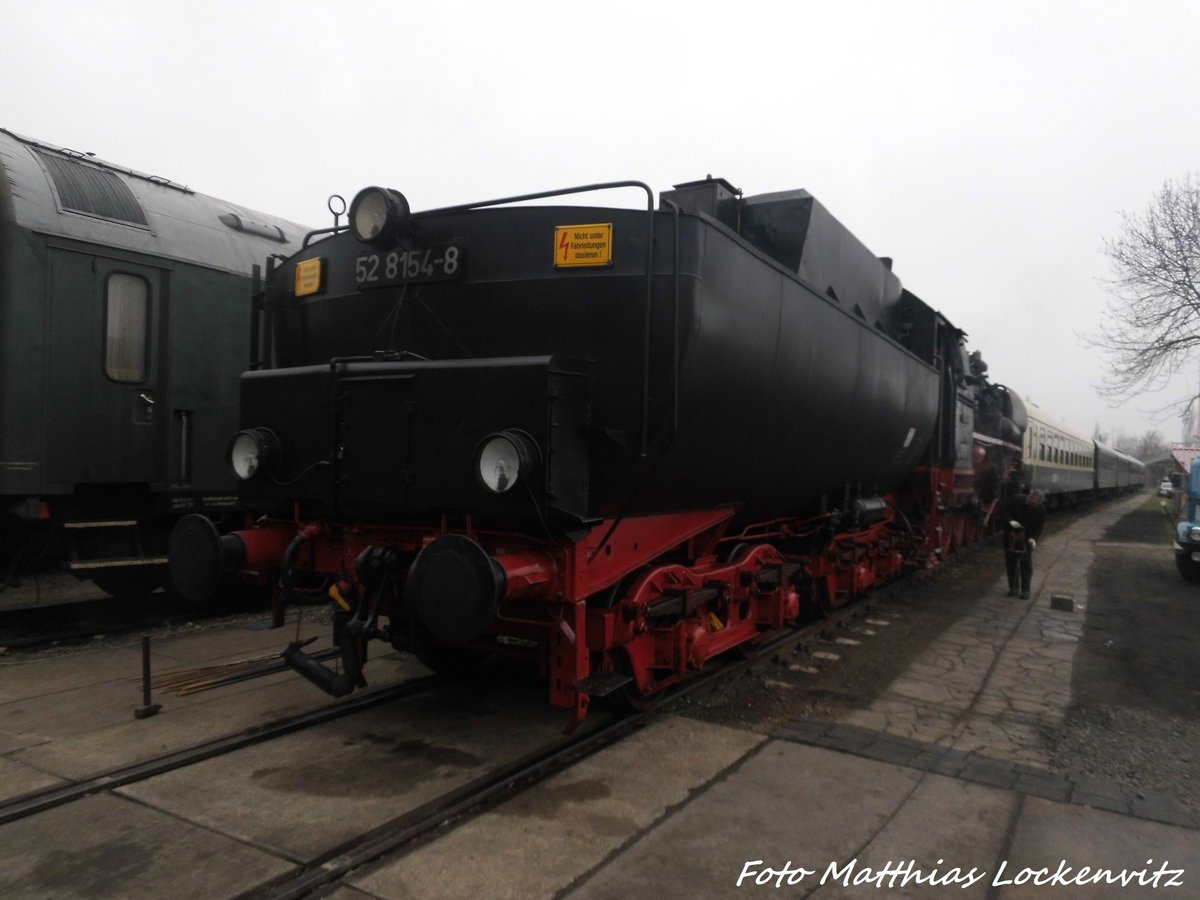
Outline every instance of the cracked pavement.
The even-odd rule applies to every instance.
[[[1049,768],[1052,748],[1045,735],[1062,724],[1071,699],[1072,663],[1083,631],[1088,601],[1088,575],[1095,543],[1113,522],[1144,501],[1139,495],[1112,504],[1043,539],[1035,559],[1032,597],[1026,601],[1006,596],[1007,582],[999,566],[993,584],[931,644],[868,707],[848,713],[842,722],[1031,766]],[[1069,595],[1075,604],[1072,612],[1050,608],[1051,595]]]

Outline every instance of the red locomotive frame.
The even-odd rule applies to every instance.
[[[728,533],[735,511],[719,509],[603,521],[576,542],[538,539],[526,534],[476,531],[469,519],[456,529],[445,516],[436,528],[264,520],[238,535],[245,547],[245,569],[264,571],[283,565],[328,576],[328,594],[347,612],[367,604],[372,620],[380,614],[395,618],[403,599],[394,589],[371,598],[355,567],[362,552],[384,546],[410,559],[438,539],[456,534],[475,542],[503,572],[504,591],[487,633],[462,650],[536,656],[548,681],[550,703],[571,710],[571,729],[585,718],[592,698],[620,690],[632,705],[648,704],[717,657],[732,650],[750,651],[767,637],[798,623],[804,615],[829,611],[913,568],[930,566],[990,531],[992,512],[976,503],[973,470],[932,469],[903,502],[889,495],[880,520],[858,529],[831,530],[827,515],[808,520],[778,519]],[[1001,460],[1006,478],[1016,457],[1016,446]],[[366,659],[366,641],[356,642],[360,662]],[[807,551],[783,549],[807,541]]]

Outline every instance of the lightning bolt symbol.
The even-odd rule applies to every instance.
[[[560,240],[559,248],[561,249],[564,262],[566,262],[568,246],[568,232],[564,231]]]

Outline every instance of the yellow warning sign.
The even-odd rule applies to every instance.
[[[606,266],[612,264],[612,222],[601,224],[590,224],[557,226],[555,232],[555,267]]]
[[[322,275],[323,271],[322,258],[314,258],[298,262],[295,270],[294,293],[296,297],[302,297],[318,293],[322,290]]]

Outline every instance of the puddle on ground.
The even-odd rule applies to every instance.
[[[450,779],[464,771],[486,766],[487,760],[467,751],[422,740],[400,740],[387,734],[367,733],[343,742],[343,746],[370,748],[349,766],[339,759],[316,760],[297,765],[280,766],[257,769],[251,775],[251,781],[269,790],[323,797],[398,796],[431,779]]]

